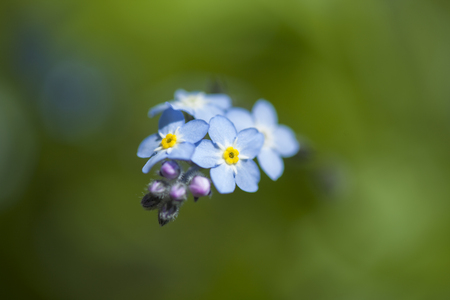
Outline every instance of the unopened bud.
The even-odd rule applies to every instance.
[[[180,168],[178,164],[175,161],[171,160],[172,161],[167,161],[163,163],[161,168],[160,171],[161,176],[171,180],[177,178],[180,174]]]
[[[142,207],[148,210],[151,210],[156,209],[162,200],[160,197],[155,196],[150,193],[148,193],[142,198],[141,203]]]
[[[153,195],[157,196],[163,194],[165,191],[167,186],[166,183],[158,180],[154,180],[148,187],[148,191]]]
[[[192,180],[189,186],[189,189],[192,194],[193,195],[195,200],[196,200],[200,197],[209,195],[211,192],[211,184],[209,180],[206,177],[197,175]]]
[[[162,207],[160,208],[158,216],[158,221],[161,227],[162,226],[163,226],[169,222],[174,220],[178,215],[179,210],[179,206],[178,206],[171,201],[167,201],[169,202],[164,203]]]
[[[176,201],[182,201],[187,199],[187,189],[185,185],[180,183],[173,185],[171,188],[169,195],[171,198],[172,199]]]

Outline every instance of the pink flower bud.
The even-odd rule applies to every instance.
[[[194,197],[196,199],[200,197],[209,195],[211,191],[211,184],[209,180],[205,177],[197,175],[192,180],[189,186],[190,191]]]
[[[160,171],[161,176],[162,176],[168,179],[173,179],[177,178],[180,174],[180,168],[178,164],[174,161],[170,160],[172,161],[167,161],[163,163],[161,168]]]
[[[180,201],[186,200],[187,196],[187,190],[185,185],[183,184],[175,184],[171,189],[169,195],[173,200]]]
[[[156,195],[164,193],[166,188],[166,185],[162,182],[158,180],[154,180],[148,187],[148,190],[151,194]]]

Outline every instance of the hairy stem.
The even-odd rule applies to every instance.
[[[180,181],[185,184],[189,184],[188,183],[192,178],[195,173],[200,169],[200,167],[194,164],[184,173],[180,176]]]

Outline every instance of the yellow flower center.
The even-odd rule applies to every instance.
[[[228,147],[224,152],[223,157],[227,164],[235,164],[239,161],[238,154],[239,156],[239,151],[232,147]]]
[[[161,144],[164,149],[167,149],[174,146],[177,140],[177,139],[176,135],[172,134],[168,133],[165,138],[163,138],[162,142],[161,140]]]

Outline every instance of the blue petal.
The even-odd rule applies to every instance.
[[[156,148],[160,145],[161,141],[161,137],[157,134],[153,134],[144,139],[141,143],[138,148],[137,156],[141,158],[146,158],[151,157],[151,156],[154,152],[155,148]]]
[[[175,146],[169,154],[168,157],[172,159],[186,160],[187,161],[191,160],[191,158],[195,150],[195,148],[194,144],[185,142],[179,144]]]
[[[275,109],[271,103],[263,99],[261,99],[257,101],[253,107],[252,111],[255,122],[259,124],[265,125],[265,126],[270,128],[276,126],[278,123],[278,119],[277,114]]]
[[[167,109],[169,106],[169,104],[167,103],[162,103],[164,104],[159,104],[150,109],[148,113],[148,116],[151,118],[163,111]]]
[[[185,98],[189,96],[190,93],[183,89],[179,89],[175,91],[174,95],[175,99]]]
[[[174,133],[177,128],[182,126],[185,122],[184,117],[182,112],[175,110],[171,107],[170,107],[164,111],[159,120],[159,132],[164,136],[168,134],[169,133]]]
[[[258,161],[263,171],[274,181],[278,179],[282,174],[284,170],[284,164],[282,159],[279,154],[272,149],[267,147],[263,147],[258,157]]]
[[[254,127],[254,122],[250,113],[250,112],[245,109],[241,108],[232,108],[227,112],[225,116],[234,124],[238,132],[239,132],[244,129]]]
[[[142,169],[143,174],[144,173],[148,173],[151,169],[157,162],[167,158],[167,152],[165,151],[159,151],[152,157],[147,162]]]
[[[211,104],[216,106],[222,109],[222,110],[226,110],[230,108],[231,106],[231,100],[229,96],[225,94],[208,94],[204,96],[207,100],[211,100]]]
[[[209,122],[211,118],[217,115],[223,115],[224,111],[220,108],[216,106],[208,104],[200,108],[195,109],[194,114],[193,114],[196,119],[205,120],[203,121]]]
[[[202,140],[196,148],[191,160],[196,164],[203,168],[211,168],[217,166],[221,161],[222,150],[218,148],[209,140]]]
[[[236,130],[232,122],[225,117],[219,115],[214,117],[210,121],[210,127],[208,132],[212,141],[226,147],[232,145],[237,134]]]
[[[232,167],[231,167],[225,163],[222,164],[212,169],[211,168],[210,175],[212,180],[215,186],[219,193],[223,194],[232,193],[235,189],[235,182],[234,173]]]
[[[278,125],[274,133],[275,139],[275,150],[280,153],[282,157],[290,157],[296,154],[299,150],[300,146],[298,141],[297,141],[295,133],[288,127],[284,125]]]
[[[256,192],[258,189],[258,184],[260,180],[260,172],[256,163],[252,160],[242,160],[235,166],[237,167],[236,182],[240,189],[247,192]]]
[[[254,128],[248,128],[241,131],[237,136],[236,144],[236,148],[239,152],[239,155],[245,156],[247,158],[252,159],[258,155],[264,143],[264,135]]]
[[[187,142],[189,142],[194,144],[201,140],[206,134],[208,132],[209,126],[205,121],[201,120],[192,120],[181,127],[178,132],[180,136],[181,139]]]
[[[193,116],[194,114],[194,110],[192,108],[185,105],[180,101],[174,101],[170,103],[171,107],[176,110],[180,110],[185,112]]]

